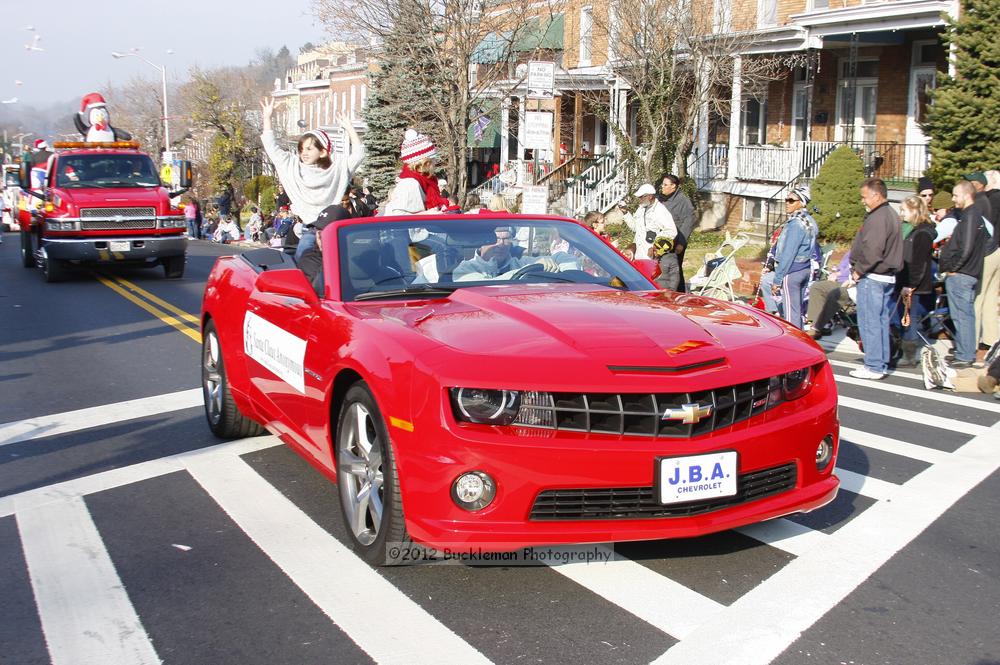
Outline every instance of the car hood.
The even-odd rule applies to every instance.
[[[447,347],[466,354],[490,356],[513,354],[520,358],[588,358],[611,367],[690,367],[724,358],[730,349],[760,344],[781,336],[785,328],[768,317],[723,301],[667,291],[630,292],[583,285],[536,285],[463,288],[444,299],[407,303],[356,303],[359,315],[392,321]]]
[[[158,212],[167,201],[164,189],[157,187],[140,188],[136,187],[115,187],[117,188],[59,189],[59,196],[68,203],[79,208],[103,207],[154,207]]]

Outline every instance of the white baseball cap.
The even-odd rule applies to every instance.
[[[652,184],[642,184],[634,194],[635,197],[641,197],[645,195],[655,195],[656,192]]]

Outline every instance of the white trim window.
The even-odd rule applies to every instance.
[[[579,34],[579,51],[578,66],[584,67],[591,66],[593,34],[593,9],[589,5],[580,9]]]
[[[741,146],[766,145],[767,115],[767,100],[766,93],[757,95],[748,95],[743,98],[742,119],[742,139]]]
[[[849,60],[845,58],[840,60],[837,94],[836,140],[841,141],[847,140],[850,128],[853,124],[853,141],[870,143],[876,141],[876,120],[879,64],[878,59],[873,57],[866,57],[857,59],[853,105],[852,109],[850,91],[851,85]]]
[[[778,15],[777,0],[758,0],[758,15],[757,28],[763,28],[772,27],[778,25]]]

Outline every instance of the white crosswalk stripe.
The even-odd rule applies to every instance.
[[[18,511],[17,523],[39,615],[53,665],[153,665],[161,662],[124,589],[83,500],[76,497],[41,505],[30,506]]]
[[[356,556],[238,456],[281,444],[271,436],[232,442],[154,460],[0,498],[0,517],[15,515],[52,663],[159,663],[159,658],[116,573],[82,496],[187,470],[211,498],[286,576],[376,663],[490,663],[473,638],[454,631]],[[655,663],[766,664],[987,475],[1000,467],[1000,423],[991,427],[844,396],[840,405],[878,416],[975,436],[955,452],[947,452],[844,426],[840,436],[845,442],[926,463],[930,466],[899,485],[838,466],[842,489],[875,500],[828,534],[791,519],[777,519],[736,529],[740,533],[795,556],[789,563],[728,606],[640,563],[616,554],[609,562],[553,564],[549,569],[608,602],[679,641]],[[111,409],[97,408],[0,425],[0,446],[128,419]],[[873,386],[880,392],[927,398],[923,390],[837,377],[839,384]],[[929,400],[965,406],[983,403],[931,392]],[[170,395],[174,409],[188,408],[196,390]],[[139,402],[138,409],[155,409],[155,398]],[[82,570],[80,575],[66,576],[63,569]],[[83,596],[89,599],[82,607],[73,603]],[[1000,409],[970,406],[981,411],[996,412]]]
[[[974,435],[978,435],[988,431],[988,427],[980,425],[923,413],[841,395],[838,398],[840,406],[878,414],[879,415],[932,427]]]
[[[996,413],[1000,413],[1000,404],[994,400],[989,402],[957,397],[951,394],[919,388],[915,388],[887,383],[883,381],[874,381],[839,375],[835,375],[836,381],[840,384],[861,386],[899,395],[905,395],[926,400],[946,403],[952,406],[957,406]]]

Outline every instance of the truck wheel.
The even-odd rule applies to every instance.
[[[210,429],[218,438],[242,438],[260,435],[266,433],[263,427],[240,412],[232,397],[224,365],[221,346],[214,322],[209,321],[203,333],[202,366],[202,380],[205,411]]]
[[[46,282],[50,283],[62,281],[67,277],[68,271],[67,262],[63,260],[48,258],[44,261],[43,268],[43,272]]]
[[[31,233],[28,231],[22,229],[20,233],[21,247],[21,255],[22,265],[26,268],[33,268],[36,264],[33,251]]]
[[[183,277],[185,266],[185,256],[181,255],[182,256],[173,256],[162,259],[166,278],[171,279],[179,279]]]

